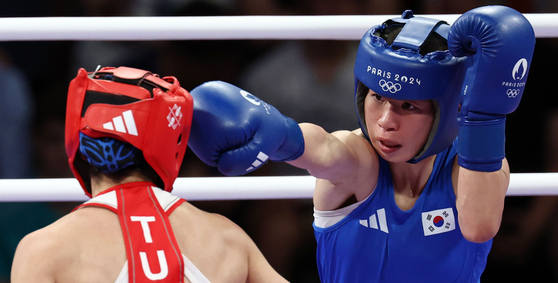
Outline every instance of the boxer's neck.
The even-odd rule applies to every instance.
[[[131,171],[130,174],[125,175],[118,178],[118,179],[111,177],[107,174],[100,174],[91,177],[91,182],[92,196],[94,197],[100,193],[112,187],[123,184],[133,182],[150,181],[139,172]]]

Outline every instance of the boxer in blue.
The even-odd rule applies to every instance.
[[[510,173],[505,154],[505,118],[518,107],[525,85],[535,43],[534,29],[519,12],[505,6],[485,6],[463,14],[451,27],[446,22],[414,16],[411,11],[372,28],[362,37],[355,65],[355,103],[361,129],[326,133],[320,126],[306,123],[299,124],[281,114],[278,110],[245,91],[224,82],[208,82],[191,91],[194,101],[194,117],[189,145],[204,162],[217,167],[225,175],[239,175],[256,169],[268,160],[283,161],[306,170],[317,178],[314,196],[314,227],[317,244],[317,263],[322,282],[479,282],[495,235],[499,229]]]

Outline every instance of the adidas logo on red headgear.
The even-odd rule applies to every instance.
[[[103,129],[114,130],[123,133],[127,133],[131,135],[138,136],[136,125],[133,115],[132,110],[127,110],[122,113],[122,115],[117,116],[112,119],[113,120],[103,124]]]

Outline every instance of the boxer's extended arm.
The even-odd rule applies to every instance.
[[[376,153],[368,141],[364,138],[360,129],[353,131],[338,131],[330,134],[317,125],[302,122],[300,126],[304,134],[306,150],[300,158],[287,162],[291,165],[306,169],[314,176],[318,178],[315,189],[313,199],[315,208],[322,211],[335,210],[342,206],[348,198],[353,195],[359,200],[367,197],[375,186],[378,176],[379,160]]]
[[[331,134],[325,131],[322,127],[309,123],[301,123],[299,125],[303,133],[305,144],[305,150],[302,156],[292,161],[286,162],[300,168],[306,169],[315,177],[329,180],[334,183],[338,183],[344,178],[354,172],[354,168],[357,164],[357,154],[345,143],[347,140],[359,138],[353,133],[349,131],[339,131]]]
[[[201,85],[191,91],[194,101],[194,112],[189,145],[197,156],[208,165],[217,167],[224,175],[241,175],[256,169],[268,160],[285,161],[294,166],[308,170],[313,175],[321,180],[317,185],[314,200],[317,209],[329,210],[337,207],[355,192],[356,188],[373,186],[376,180],[378,161],[373,149],[360,132],[341,131],[330,134],[317,125],[306,123],[298,125],[291,119],[284,116],[275,108],[240,88],[224,82],[210,82]]]

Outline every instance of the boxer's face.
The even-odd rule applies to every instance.
[[[390,162],[405,162],[416,156],[424,146],[431,130],[434,118],[434,108],[432,100],[399,100],[382,97],[371,90],[369,90],[364,103],[365,118],[370,139],[372,145],[381,157]]]

